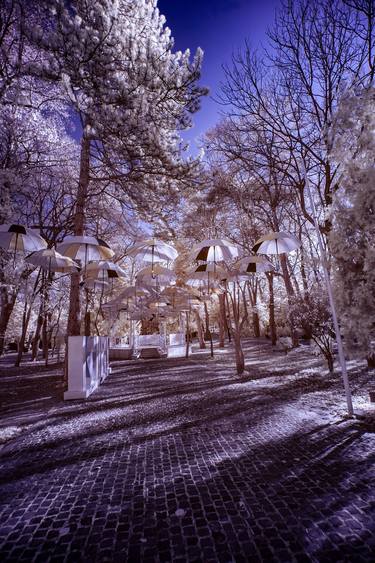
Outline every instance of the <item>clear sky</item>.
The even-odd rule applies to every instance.
[[[222,65],[230,62],[231,54],[243,46],[245,39],[255,47],[265,40],[267,27],[272,24],[276,7],[280,4],[280,0],[159,0],[158,6],[161,13],[165,15],[175,41],[175,49],[184,50],[189,47],[193,54],[198,46],[204,50],[204,61],[202,71],[201,84],[210,88],[210,96],[203,100],[202,108],[194,117],[194,128],[183,135],[191,144],[191,152],[195,152],[194,148],[195,140],[219,120],[220,106],[212,99],[218,92],[220,83],[224,76]]]

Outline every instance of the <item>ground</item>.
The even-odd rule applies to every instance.
[[[375,561],[374,437],[373,412],[367,398],[373,375],[355,364],[349,366],[355,409],[367,415],[357,420],[345,417],[345,398],[338,372],[330,376],[305,347],[286,355],[272,351],[269,342],[249,340],[246,344],[246,376],[240,379],[235,374],[232,350],[216,351],[213,361],[205,351],[189,358],[115,363],[109,379],[87,401],[61,402],[61,366],[43,367],[27,364],[19,371],[8,367],[9,357],[3,360],[1,387],[3,397],[1,469],[0,538],[1,561],[71,561],[230,562],[255,561],[315,562],[332,561],[365,562]]]

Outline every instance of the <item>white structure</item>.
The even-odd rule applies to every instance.
[[[93,337],[77,336],[72,336],[68,338],[68,389],[64,394],[64,400],[87,398],[100,384],[107,376],[110,372],[108,355],[109,351],[109,338],[97,336]]]

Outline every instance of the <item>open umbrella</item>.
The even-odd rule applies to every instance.
[[[241,273],[251,274],[262,273],[273,270],[274,268],[273,266],[267,259],[260,256],[250,256],[241,259],[236,265],[236,269]]]
[[[148,239],[137,243],[127,251],[126,255],[137,258],[146,262],[154,263],[174,260],[178,254],[174,247],[162,241],[154,239]]]
[[[159,263],[155,265],[146,267],[140,270],[137,274],[137,280],[141,280],[150,282],[155,279],[157,284],[162,284],[169,283],[176,280],[176,274],[171,270],[160,265]]]
[[[127,276],[126,272],[118,265],[116,263],[107,260],[103,261],[92,261],[88,263],[85,269],[85,278],[98,278],[103,280],[107,279],[111,279],[123,277]]]
[[[36,231],[22,225],[14,224],[2,224],[0,227],[0,247],[7,251],[14,253],[13,258],[13,264],[15,264],[15,256],[17,251],[27,252],[31,252],[47,248],[47,243]]]
[[[85,266],[90,261],[108,260],[114,256],[114,252],[105,241],[99,238],[88,236],[75,236],[66,236],[61,243],[57,245],[57,250],[62,254],[76,260],[80,260]]]
[[[292,234],[287,232],[282,231],[280,232],[272,232],[260,238],[255,244],[252,249],[254,253],[255,252],[259,254],[278,255],[291,252],[291,251],[295,250],[301,246],[301,242]]]
[[[193,246],[191,255],[193,260],[199,261],[212,262],[216,263],[217,262],[229,261],[239,256],[239,249],[232,243],[224,239],[207,239]]]
[[[207,264],[202,264],[196,267],[188,273],[188,278],[187,283],[189,284],[193,282],[193,280],[201,280],[207,284],[208,293],[212,287],[212,281],[217,280],[223,277],[227,277],[227,272],[218,266],[214,263],[205,263]]]
[[[36,231],[18,224],[2,224],[0,227],[0,247],[7,251],[18,251],[31,252],[47,248],[47,243]]]
[[[25,261],[32,264],[40,267],[48,272],[69,273],[80,270],[79,265],[75,261],[68,257],[60,254],[54,249],[44,249],[33,252],[25,258]]]

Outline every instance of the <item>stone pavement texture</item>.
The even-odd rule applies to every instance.
[[[330,419],[301,406],[301,397],[326,390],[328,383],[324,378],[316,378],[307,388],[301,376],[268,384],[269,373],[258,371],[256,380],[239,381],[233,373],[232,360],[224,353],[213,361],[201,354],[190,358],[116,363],[112,374],[100,389],[85,402],[63,403],[58,398],[60,390],[58,372],[42,371],[38,377],[28,374],[19,380],[20,394],[5,405],[3,412],[8,424],[27,420],[27,412],[31,412],[31,423],[1,450],[0,561],[112,562],[283,562],[375,562],[374,491],[374,430],[356,420]],[[38,387],[34,400],[30,402],[32,382]],[[279,366],[285,360],[275,354],[272,361]],[[259,354],[254,347],[247,354]]]

